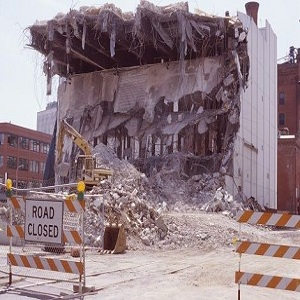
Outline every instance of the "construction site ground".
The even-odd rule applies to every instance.
[[[239,255],[235,251],[235,247],[232,242],[233,237],[238,237],[239,225],[235,220],[220,213],[180,213],[171,212],[164,217],[167,224],[170,219],[174,222],[187,225],[180,228],[189,228],[188,232],[183,232],[183,236],[188,233],[190,242],[177,247],[175,242],[172,249],[147,246],[132,238],[128,239],[129,248],[123,254],[100,254],[94,249],[86,249],[86,287],[94,287],[94,292],[85,295],[83,299],[223,299],[237,299],[238,287],[234,281],[235,273],[238,269],[240,261],[242,271],[294,278],[300,278],[300,262],[296,260],[248,255],[242,255],[241,261]],[[56,279],[54,274],[53,279],[32,278],[26,277],[26,268],[24,275],[14,276],[12,286],[7,286],[8,276],[2,271],[0,281],[0,299],[67,299],[80,298],[73,293],[72,285]],[[274,229],[241,224],[241,238],[255,241],[300,246],[300,230],[292,230]],[[287,291],[241,285],[241,299],[245,300],[260,299],[299,299],[299,292]],[[1,257],[0,262],[2,270],[6,269],[6,252],[9,246],[1,246]]]

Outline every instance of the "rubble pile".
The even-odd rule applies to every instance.
[[[238,202],[234,200],[233,196],[226,191],[226,190],[221,187],[219,187],[216,191],[215,195],[214,195],[213,199],[204,204],[201,209],[207,212],[222,212],[222,213],[231,217],[235,217],[237,212],[245,209],[245,207],[243,203]]]
[[[150,177],[140,172],[131,164],[127,161],[119,159],[111,149],[100,143],[94,150],[94,154],[102,167],[109,167],[113,172],[112,178],[104,180],[88,192],[85,221],[86,235],[86,244],[95,247],[101,247],[105,224],[109,223],[124,224],[129,242],[128,247],[132,249],[137,249],[144,246],[171,248],[181,246],[185,247],[191,244],[195,237],[199,242],[199,237],[189,235],[183,225],[177,223],[170,215],[177,212],[183,213],[206,212],[221,212],[227,216],[234,217],[237,211],[245,208],[242,203],[237,203],[229,193],[221,187],[222,179],[219,173],[195,175],[187,180],[181,179],[180,170],[177,165],[167,164],[158,171],[153,171]],[[200,240],[205,240],[209,235],[209,231],[200,234]]]
[[[246,208],[263,211],[253,197],[242,203],[237,202],[223,187],[223,179],[220,173],[201,174],[192,176],[187,179],[180,166],[180,153],[176,153],[177,157],[167,158],[164,164],[153,170],[149,178],[126,160],[119,160],[111,148],[99,143],[93,151],[101,167],[110,168],[113,172],[113,176],[102,181],[90,191],[86,191],[85,230],[85,245],[95,248],[102,248],[105,225],[110,224],[123,224],[126,232],[128,249],[143,249],[149,247],[156,249],[174,249],[180,247],[214,247],[220,245],[229,245],[236,234],[236,229],[225,232],[222,226],[216,226],[214,222],[210,221],[211,213],[221,213],[223,218],[234,217],[238,211]],[[24,224],[24,216],[20,215],[18,211],[14,211],[13,218],[13,224]],[[198,220],[198,214],[202,214],[208,220],[205,224]],[[31,197],[47,197],[47,195],[32,192]],[[8,210],[2,206],[0,213],[8,216]],[[198,223],[198,227],[194,228],[193,224]]]

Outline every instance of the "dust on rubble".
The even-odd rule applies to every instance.
[[[100,143],[93,151],[102,166],[107,167],[113,170],[113,177],[102,181],[88,193],[85,220],[86,244],[95,247],[102,247],[102,238],[105,223],[118,223],[124,224],[127,238],[127,247],[132,250],[149,248],[158,249],[170,249],[196,247],[204,249],[212,249],[222,246],[231,246],[234,238],[238,233],[238,224],[233,218],[239,210],[244,210],[243,204],[235,202],[233,198],[222,186],[223,180],[222,175],[218,173],[195,175],[187,179],[182,177],[175,160],[172,165],[168,160],[168,167],[162,166],[159,172],[154,172],[148,177],[143,173],[139,172],[134,166],[127,161],[118,159],[112,150]]]

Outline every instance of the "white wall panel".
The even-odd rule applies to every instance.
[[[237,182],[242,184],[244,192],[247,197],[253,196],[261,205],[265,205],[273,208],[277,207],[277,106],[277,39],[268,21],[265,27],[260,29],[257,26],[247,15],[239,12],[238,17],[244,23],[244,28],[248,29],[248,52],[250,60],[250,70],[248,87],[241,96],[241,117],[240,128],[235,146],[234,165],[234,174],[235,174],[233,186],[238,186]],[[241,172],[236,171],[241,168]]]

